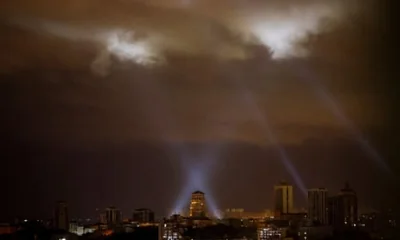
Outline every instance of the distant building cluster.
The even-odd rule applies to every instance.
[[[176,215],[161,220],[159,224],[159,240],[175,240],[193,237],[187,235],[185,229],[189,228],[200,229],[206,229],[211,226],[215,226],[221,224],[234,227],[237,229],[258,229],[254,232],[243,233],[246,239],[256,239],[260,240],[279,239],[323,239],[333,236],[335,231],[342,231],[364,229],[367,225],[358,215],[358,201],[356,192],[346,183],[344,188],[334,195],[329,195],[327,188],[313,188],[308,190],[308,203],[306,209],[296,209],[294,206],[294,195],[293,186],[285,182],[282,182],[274,186],[274,204],[272,210],[266,210],[258,212],[247,212],[242,208],[230,208],[222,212],[222,219],[218,219],[208,212],[206,206],[206,198],[204,193],[199,191],[193,192],[189,206],[189,212],[188,216]]]
[[[45,222],[37,220],[34,224],[40,224],[50,229],[57,229],[65,232],[56,232],[54,239],[63,240],[76,239],[72,236],[90,235],[94,239],[108,236],[118,233],[134,233],[141,229],[149,229],[161,240],[206,239],[255,239],[259,240],[282,239],[323,239],[334,236],[335,232],[356,231],[361,231],[377,238],[381,238],[386,232],[397,227],[396,218],[392,213],[374,213],[358,215],[358,200],[356,192],[347,183],[336,195],[329,195],[327,188],[313,188],[308,190],[308,198],[307,209],[295,209],[294,204],[294,195],[293,186],[284,181],[273,187],[274,196],[273,209],[256,212],[249,212],[241,208],[230,208],[219,212],[218,217],[208,211],[206,193],[199,191],[193,192],[189,201],[187,214],[175,214],[167,218],[156,219],[155,214],[151,209],[145,208],[134,209],[125,219],[119,208],[112,206],[106,208],[102,211],[97,209],[98,219],[70,219],[68,205],[65,201],[60,201],[56,203],[53,220]],[[12,234],[30,221],[24,219],[20,224],[0,224],[0,234]]]

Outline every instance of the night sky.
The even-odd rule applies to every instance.
[[[51,216],[55,201],[64,200],[69,203],[71,215],[83,217],[95,215],[95,209],[115,205],[128,217],[134,208],[149,207],[162,216],[175,207],[182,194],[182,190],[189,185],[189,193],[200,185],[193,182],[205,182],[203,191],[214,200],[218,208],[239,207],[255,211],[272,207],[273,185],[284,179],[296,186],[295,204],[297,208],[306,207],[306,200],[299,187],[326,187],[334,195],[348,180],[359,196],[361,210],[391,208],[398,198],[399,153],[397,107],[399,86],[396,62],[396,39],[388,9],[395,9],[386,1],[364,0],[329,1],[193,0],[150,1],[62,0],[4,0],[0,8],[0,89],[1,183],[0,218]],[[197,169],[198,174],[190,174],[191,169]]]

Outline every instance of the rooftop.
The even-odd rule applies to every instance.
[[[200,191],[196,191],[191,194],[203,194],[204,196],[204,193]]]

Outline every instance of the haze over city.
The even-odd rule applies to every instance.
[[[243,208],[253,211],[273,208],[274,185],[285,180],[294,186],[294,203],[297,208],[307,207],[307,189],[323,187],[336,194],[348,181],[357,192],[359,212],[397,207],[399,181],[398,122],[396,118],[398,85],[392,55],[395,51],[395,35],[383,14],[384,8],[378,1],[278,0],[265,1],[157,0],[85,0],[34,1],[6,0],[0,4],[0,89],[2,117],[0,121],[2,172],[0,179],[4,185],[0,202],[1,221],[17,217],[40,218],[52,217],[54,201],[67,200],[71,217],[93,217],[99,207],[118,206],[122,213],[145,207],[153,209],[159,217],[165,216],[188,202],[193,191],[203,191],[216,209]]]

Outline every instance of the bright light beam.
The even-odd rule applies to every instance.
[[[267,115],[262,113],[252,93],[247,86],[243,84],[235,77],[235,81],[239,88],[243,90],[243,96],[249,107],[255,115],[259,121],[265,132],[270,142],[275,146],[278,153],[280,157],[281,161],[295,182],[297,186],[306,197],[307,193],[307,189],[304,184],[303,181],[288,156],[285,149],[280,144],[269,124]]]
[[[209,186],[208,178],[207,174],[204,175],[204,173],[209,173],[209,169],[211,169],[207,166],[210,164],[210,160],[211,158],[208,159],[208,164],[206,160],[201,168],[201,165],[198,169],[203,170],[199,172],[199,178],[196,184],[198,187],[198,189],[202,189],[206,195],[206,206],[208,206],[208,208],[217,218],[221,218],[217,211],[218,209],[217,204],[213,196],[213,194],[210,187]]]
[[[143,106],[150,104],[155,107],[148,111],[149,107],[142,110],[148,115],[148,119],[155,121],[151,123],[162,134],[161,138],[166,144],[168,149],[176,155],[178,156],[178,162],[183,166],[191,157],[187,149],[179,143],[168,141],[168,130],[166,133],[166,128],[168,127],[174,131],[176,131],[178,125],[173,117],[169,108],[169,99],[158,84],[154,84],[155,78],[154,74],[151,73],[145,77],[147,81],[137,81],[138,86],[133,89],[137,89],[136,94],[141,98],[144,103]],[[187,180],[177,199],[174,207],[170,215],[183,213],[186,205],[189,202],[192,191],[198,190],[195,188],[200,185],[198,182],[201,178],[196,170],[189,167],[183,167],[187,172]],[[176,165],[177,162],[171,162],[172,165]]]
[[[347,117],[339,104],[335,99],[331,93],[316,79],[316,75],[311,72],[304,64],[300,67],[292,67],[297,70],[302,79],[310,86],[313,88],[316,93],[325,103],[331,110],[336,118],[346,127],[355,138],[360,145],[363,149],[372,159],[379,167],[388,173],[393,174],[389,167],[385,161],[379,154],[369,143],[364,137],[363,139],[361,132],[353,122]]]
[[[206,195],[206,202],[209,209],[215,214],[217,218],[220,218],[217,211],[217,205],[215,199],[211,196],[213,195],[208,183],[207,179],[207,175],[204,173],[210,172],[206,170],[209,169],[209,164],[211,163],[210,158],[203,159],[198,163],[194,164],[193,162],[191,166],[187,165],[184,165],[184,168],[187,169],[187,175],[186,179],[188,180],[178,196],[178,198],[172,213],[173,214],[179,213],[180,214],[184,213],[188,206],[187,206],[190,200],[191,194],[195,191],[199,190],[204,192]]]
[[[175,204],[172,214],[180,213],[184,212],[184,210],[191,197],[191,193],[197,190],[203,190],[206,194],[206,200],[211,211],[216,212],[217,208],[216,202],[212,195],[212,192],[207,182],[207,173],[210,173],[210,167],[219,154],[219,149],[215,148],[211,150],[204,151],[205,155],[197,163],[189,160],[197,159],[192,157],[192,155],[187,148],[178,143],[169,142],[165,132],[164,133],[163,139],[174,152],[178,154],[180,163],[187,174],[185,185],[178,196],[177,201]],[[158,121],[153,124],[162,132],[166,126],[174,131],[178,130],[178,123],[171,113],[172,109],[168,111],[169,99],[165,92],[156,84],[154,84],[154,78],[151,72],[146,81],[137,81],[140,85],[140,89],[138,92],[142,98],[150,103],[164,103],[161,107],[157,104],[158,108],[148,113],[150,119],[158,120],[162,119],[165,126],[161,126]],[[150,95],[152,99],[148,99]],[[171,163],[175,165],[177,163]]]
[[[178,195],[178,197],[174,207],[171,214],[170,215],[176,214],[180,214],[181,215],[186,212],[186,209],[191,197],[191,193],[197,190],[199,190],[196,183],[194,183],[198,181],[194,180],[194,179],[198,178],[197,173],[195,170],[196,169],[192,169],[188,171],[189,173],[187,178],[188,180]]]

